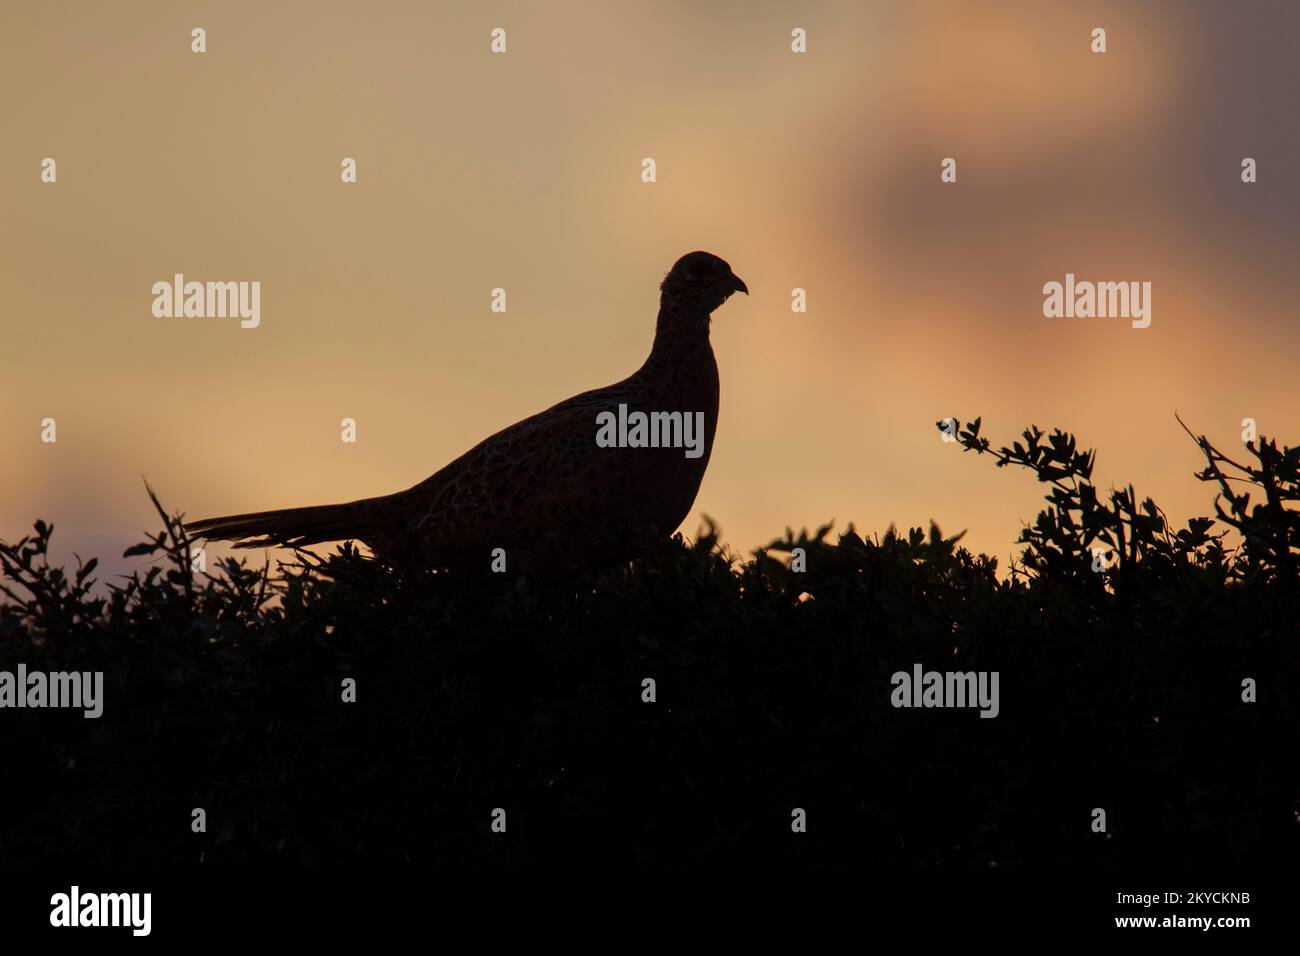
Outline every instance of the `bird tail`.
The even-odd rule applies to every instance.
[[[210,518],[185,523],[185,532],[197,538],[235,541],[238,548],[278,547],[302,547],[327,542],[353,539],[364,540],[376,529],[374,504],[381,499],[365,499],[347,503],[286,509]]]

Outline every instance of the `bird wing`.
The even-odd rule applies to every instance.
[[[493,434],[418,485],[394,496],[394,505],[411,517],[411,530],[435,550],[443,542],[486,555],[486,549],[516,545],[537,536],[563,535],[601,526],[612,499],[618,493],[620,462],[636,465],[629,457],[596,446],[597,414],[626,401],[624,383],[582,393]]]

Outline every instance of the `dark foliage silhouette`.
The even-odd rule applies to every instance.
[[[105,716],[11,710],[0,725],[8,774],[0,795],[0,862],[409,861],[438,866],[494,862],[808,862],[874,867],[1045,864],[1106,866],[1289,859],[1297,850],[1297,511],[1299,451],[1260,440],[1242,466],[1200,438],[1216,514],[1173,530],[1158,507],[1127,488],[1102,493],[1091,482],[1094,453],[1079,451],[1073,435],[1029,429],[1013,446],[993,452],[976,419],[958,435],[964,449],[1031,470],[1048,487],[1048,506],[1023,532],[1024,554],[1007,576],[933,527],[873,535],[790,532],[744,562],[725,553],[710,526],[693,541],[666,539],[640,561],[569,581],[396,574],[346,546],[324,557],[304,552],[272,569],[224,559],[211,575],[191,574],[183,523],[158,506],[164,529],[129,552],[159,562],[102,592],[92,587],[93,560],[67,571],[48,565],[49,525],[0,550],[8,601],[0,605],[0,666],[105,671]],[[1000,671],[1003,701],[997,720],[967,710],[897,710],[890,705],[890,675],[917,662],[934,669]],[[1091,808],[1106,807],[1110,833],[1090,832]],[[490,833],[491,808],[507,809],[508,833]],[[791,808],[807,809],[808,833],[790,833]],[[208,833],[190,832],[191,808],[207,810]],[[1259,703],[1242,702],[1242,679],[1258,681]],[[357,679],[357,702],[340,701],[342,678]],[[807,571],[792,572],[786,554],[805,548]],[[641,702],[644,677],[657,680],[657,702]],[[1111,555],[1100,571],[1094,547]]]

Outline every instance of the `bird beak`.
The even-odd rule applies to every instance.
[[[742,292],[749,296],[749,291],[744,281],[732,273],[729,277],[728,282],[729,287],[734,291]]]

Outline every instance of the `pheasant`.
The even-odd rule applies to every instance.
[[[433,569],[486,569],[502,548],[512,570],[530,574],[599,567],[637,558],[655,542],[673,533],[692,507],[711,454],[719,411],[719,375],[709,336],[712,313],[734,293],[749,291],[722,258],[699,250],[680,257],[663,280],[654,341],[649,356],[638,370],[617,384],[581,393],[493,434],[420,483],[397,493],[344,503],[209,518],[185,524],[195,538],[236,541],[236,548],[279,547],[298,548],[332,541],[361,540],[383,563]],[[597,441],[601,423],[620,415],[620,440],[629,413],[681,413],[680,421],[703,422],[697,448],[665,447],[665,442]]]

